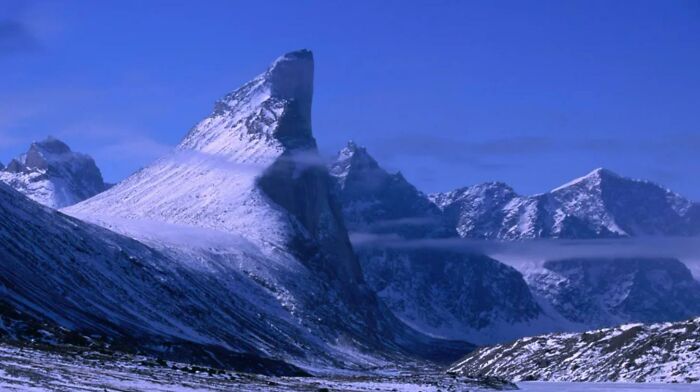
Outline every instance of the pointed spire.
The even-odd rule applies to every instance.
[[[608,169],[601,167],[595,169],[585,176],[586,177],[616,177],[614,178],[620,177],[619,175],[612,171]]]
[[[304,49],[285,54],[275,60],[265,73],[265,78],[270,82],[270,90],[271,96],[284,99],[293,99],[306,102],[310,105],[313,93],[314,58],[311,51]]]

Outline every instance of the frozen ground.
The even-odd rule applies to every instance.
[[[604,392],[608,391],[615,392],[631,392],[635,391],[648,392],[679,392],[700,391],[700,386],[691,384],[669,384],[647,383],[643,384],[637,383],[599,383],[577,382],[523,382],[517,384],[521,391],[536,392],[557,392],[561,391],[574,392]]]
[[[147,391],[152,392],[235,391],[355,391],[411,391],[415,392],[508,390],[513,388],[512,384],[492,381],[493,389],[465,377],[454,377],[434,372],[417,375],[406,373],[382,376],[341,376],[318,378],[269,377],[223,371],[214,369],[193,367],[186,364],[171,362],[164,363],[143,357],[126,355],[117,356],[66,350],[48,352],[31,348],[0,344],[0,391],[71,391],[124,392]],[[662,392],[687,392],[700,390],[700,386],[691,384],[580,383],[556,382],[525,382],[517,384],[522,391],[539,392],[569,391],[574,392],[600,392],[604,391],[623,392],[633,391]]]
[[[491,390],[484,381],[478,383],[469,378],[447,376],[438,372],[422,371],[417,375],[407,373],[365,376],[351,375],[319,378],[311,377],[268,377],[193,366],[181,363],[158,361],[144,357],[121,354],[105,354],[64,349],[55,349],[51,352],[31,348],[0,344],[0,391],[96,391],[100,392],[113,391],[185,392],[202,391],[325,391],[422,391],[426,392],[449,391],[468,391]],[[488,383],[497,389],[513,389],[514,385],[491,379]]]

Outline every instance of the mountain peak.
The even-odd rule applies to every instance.
[[[351,170],[356,171],[365,171],[369,170],[382,172],[382,176],[389,175],[384,170],[380,168],[376,160],[367,152],[366,148],[358,145],[354,141],[350,140],[344,148],[339,151],[335,160],[330,166],[329,169],[330,174],[336,178],[343,179],[348,176]],[[341,186],[345,182],[340,180]]]
[[[81,201],[103,191],[105,186],[100,170],[90,156],[72,151],[68,145],[54,137],[49,136],[45,139],[33,142],[25,153],[14,159],[4,169],[0,170],[0,180],[6,183],[35,201],[53,208],[61,208]]]
[[[38,149],[44,152],[52,154],[61,154],[70,153],[71,151],[70,147],[62,141],[52,136],[48,136],[48,137],[40,141],[36,141],[31,144],[30,149]]]
[[[310,103],[312,98],[313,92],[314,61],[312,52],[304,49],[287,53],[276,59],[268,69],[265,74],[265,79],[269,81],[270,85],[270,92],[271,96],[283,99],[294,99]]]
[[[578,184],[591,184],[598,185],[605,179],[615,179],[622,178],[621,176],[610,170],[602,167],[600,167],[593,170],[584,176],[577,178],[562,185],[552,190],[554,192],[562,190]]]
[[[598,177],[611,177],[618,178],[621,176],[616,173],[608,169],[602,167],[598,167],[585,176],[585,177],[589,177],[593,176]]]
[[[366,148],[355,143],[354,141],[350,140],[347,144],[338,154],[339,159],[346,158],[360,158],[364,157],[374,160],[368,153]]]
[[[313,90],[314,62],[312,53],[307,50],[299,50],[278,57],[264,72],[236,90],[226,95],[215,103],[213,113],[193,128],[178,146],[178,150],[196,150],[212,154],[227,155],[240,161],[260,159],[263,155],[275,156],[278,152],[292,148],[315,149],[315,141],[312,135],[311,113]]]

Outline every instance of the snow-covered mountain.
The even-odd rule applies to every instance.
[[[333,183],[319,157],[311,130],[311,116],[314,64],[311,51],[302,50],[281,56],[262,74],[217,102],[212,113],[191,129],[174,151],[103,193],[64,210],[68,214],[107,227],[144,242],[167,255],[180,268],[207,276],[213,287],[222,287],[210,301],[240,306],[247,311],[236,323],[215,323],[214,327],[235,333],[239,339],[224,342],[232,348],[281,357],[307,367],[344,367],[377,366],[385,358],[401,355],[447,357],[472,346],[465,344],[442,344],[405,326],[382,305],[365,281],[349,240],[339,208],[332,192]]]
[[[0,166],[0,180],[32,199],[51,208],[62,208],[76,203],[98,194],[107,188],[104,182],[100,171],[90,156],[72,151],[64,142],[51,137],[44,140],[32,143],[27,152],[12,160],[6,167]]]
[[[590,328],[597,328],[632,322],[642,322],[647,323],[683,320],[700,315],[700,283],[693,278],[689,269],[678,260],[659,258],[589,258],[587,259],[570,259],[547,261],[540,270],[526,274],[526,278],[533,292],[545,299],[558,312],[570,321],[588,326]]]
[[[531,196],[520,196],[504,183],[486,183],[445,193],[434,194],[429,197],[444,213],[461,236],[467,238],[502,239],[559,238],[595,238],[664,235],[686,236],[700,234],[699,204],[692,202],[669,190],[650,182],[625,178],[605,169],[596,169],[587,175],[572,181],[547,193]]]
[[[456,233],[443,221],[439,210],[399,173],[391,174],[384,170],[365,149],[350,142],[330,165],[330,172],[335,178],[344,216],[349,229],[360,238],[370,238],[369,243],[357,242],[356,246],[367,282],[399,318],[420,331],[436,336],[472,341],[478,343],[503,341],[534,333],[552,330],[554,321],[544,315],[531,294],[521,274],[514,269],[488,257],[429,246],[415,247],[417,241],[443,240],[457,237]],[[384,246],[383,237],[399,243],[398,247]]]
[[[555,334],[524,338],[511,343],[481,348],[471,353],[450,368],[447,373],[498,376],[513,380],[572,381],[595,381],[696,383],[700,381],[700,317],[686,321],[651,325],[633,324],[575,334]]]

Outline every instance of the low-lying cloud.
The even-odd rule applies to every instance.
[[[700,237],[648,237],[613,239],[578,240],[550,239],[523,240],[517,241],[481,240],[453,238],[439,239],[415,239],[407,240],[395,235],[381,235],[365,233],[351,233],[351,241],[356,248],[397,249],[431,249],[457,252],[485,254],[509,264],[527,263],[569,258],[628,258],[632,257],[657,258],[676,258],[688,262],[700,262]]]

